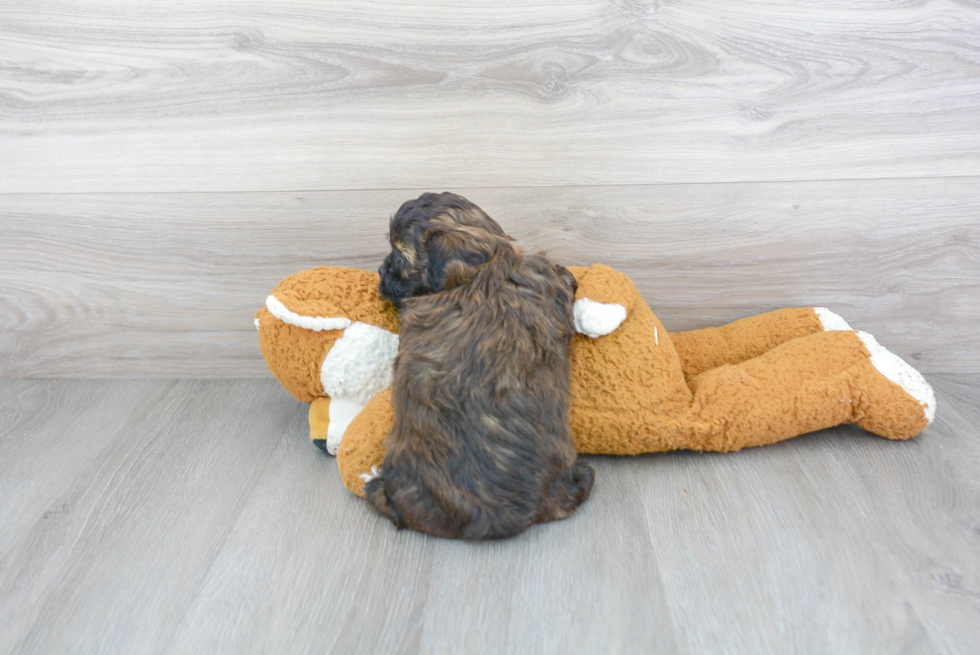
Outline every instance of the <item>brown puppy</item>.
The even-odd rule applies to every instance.
[[[568,517],[588,497],[594,480],[593,468],[577,461],[568,421],[569,395],[569,349],[574,330],[572,312],[576,283],[570,272],[541,255],[525,255],[492,219],[465,198],[451,194],[428,194],[404,204],[392,220],[390,234],[393,250],[382,267],[381,293],[401,308],[399,352],[395,362],[393,384],[394,424],[388,436],[382,472],[365,483],[365,495],[375,508],[397,525],[444,537],[474,539],[510,537],[535,523]]]

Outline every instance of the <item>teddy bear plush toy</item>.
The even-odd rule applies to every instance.
[[[911,439],[933,420],[936,404],[932,388],[914,368],[878,344],[870,334],[852,330],[842,318],[823,308],[781,309],[718,327],[669,334],[626,276],[602,264],[585,267],[568,267],[578,281],[574,315],[577,333],[571,351],[573,400],[569,420],[580,454],[630,455],[684,449],[725,452],[777,442],[801,434],[850,422],[887,439]],[[281,281],[255,316],[261,350],[272,373],[295,398],[309,404],[310,439],[336,457],[345,486],[362,496],[363,477],[383,462],[384,442],[393,418],[389,387],[398,346],[398,312],[378,295],[378,273],[346,268],[322,267],[295,274]]]

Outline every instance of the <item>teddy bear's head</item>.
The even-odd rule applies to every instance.
[[[354,269],[323,267],[302,272],[284,279],[267,298],[265,305],[255,314],[261,349],[270,369],[287,390],[300,401],[311,402],[318,398],[329,397],[329,424],[326,442],[327,451],[334,452],[348,424],[371,398],[391,383],[392,367],[398,346],[396,311],[377,294],[379,274]]]

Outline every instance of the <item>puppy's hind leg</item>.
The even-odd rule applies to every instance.
[[[545,522],[567,518],[582,504],[587,500],[591,492],[595,478],[595,471],[592,466],[578,459],[573,466],[562,471],[549,492],[537,522]]]
[[[406,525],[399,513],[390,500],[387,493],[384,476],[379,473],[376,467],[372,467],[372,474],[362,474],[362,477],[365,481],[363,489],[364,495],[367,501],[381,514],[390,520],[399,529],[404,529]]]

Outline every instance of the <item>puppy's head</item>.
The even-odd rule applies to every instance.
[[[480,208],[461,196],[449,192],[440,194],[427,193],[414,200],[405,202],[390,221],[389,240],[392,248],[379,270],[381,276],[379,291],[383,297],[400,308],[405,298],[445,290],[466,282],[500,247],[509,246],[512,239],[504,233],[500,226]]]

